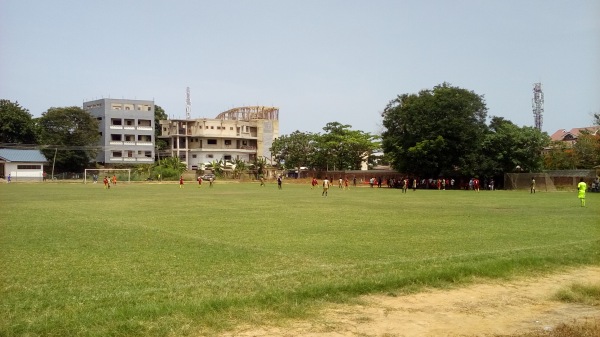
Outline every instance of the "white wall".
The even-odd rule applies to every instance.
[[[24,163],[12,162],[8,162],[4,164],[5,166],[5,177],[8,177],[9,172],[11,176],[11,181],[15,182],[20,180],[27,181],[43,181],[43,164],[39,163]],[[41,169],[18,169],[18,165],[39,165]]]

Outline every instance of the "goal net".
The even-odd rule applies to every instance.
[[[532,178],[535,179],[535,184],[536,190],[541,191],[556,191],[556,188],[552,179],[549,174],[545,173],[505,173],[505,188],[508,189],[518,190],[519,189],[530,189],[531,187]]]
[[[103,178],[107,177],[111,180],[113,176],[116,177],[117,181],[126,182],[131,182],[131,169],[84,169],[84,184],[87,184],[89,182],[93,183],[97,183],[98,181],[102,182]]]

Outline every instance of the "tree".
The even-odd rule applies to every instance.
[[[490,123],[489,130],[486,134],[482,143],[482,148],[481,171],[486,175],[492,176],[501,174],[505,172],[513,172],[518,165],[523,170],[529,172],[539,172],[543,166],[543,157],[542,153],[543,149],[549,145],[550,140],[547,134],[542,132],[535,128],[526,126],[519,127],[510,121],[500,117],[493,117]]]
[[[315,149],[315,135],[311,133],[307,133],[298,131],[294,131],[291,135],[283,135],[274,140],[270,150],[279,165],[287,167],[295,167],[300,172],[301,167],[309,166],[311,155]]]
[[[234,178],[240,178],[243,173],[248,169],[248,166],[244,160],[237,158],[233,161],[233,174]]]
[[[416,94],[402,94],[388,104],[382,113],[384,130],[382,134],[382,147],[385,153],[389,155],[392,167],[401,172],[430,176],[449,175],[456,173],[471,175],[479,170],[480,146],[487,128],[485,123],[487,110],[483,97],[471,91],[444,83],[431,89],[423,90]]]
[[[180,158],[176,157],[167,157],[160,160],[153,168],[153,173],[158,178],[160,174],[160,179],[178,179],[182,173],[186,171],[187,168],[185,163],[182,162]]]
[[[326,133],[317,137],[317,150],[314,161],[320,168],[345,170],[348,169],[359,170],[363,161],[369,160],[373,151],[381,146],[377,141],[378,137],[369,134],[358,130],[351,130],[351,125],[346,125],[336,122],[329,122],[323,129]]]
[[[35,144],[36,142],[35,124],[31,114],[30,114],[28,110],[20,106],[18,102],[14,102],[4,99],[0,99],[0,143],[10,143]]]
[[[98,142],[100,138],[99,131],[99,125],[97,119],[81,108],[75,106],[71,107],[49,108],[38,120],[41,144],[47,146],[41,151],[50,161],[54,160],[53,165],[60,171],[78,172],[84,169],[95,159],[98,149]]]
[[[159,150],[162,149],[166,148],[167,144],[167,142],[163,140],[158,138],[161,134],[160,120],[165,120],[169,119],[163,108],[158,105],[155,105],[154,115],[155,121],[155,145]]]
[[[556,141],[551,144],[548,151],[544,154],[543,158],[544,164],[544,169],[551,170],[567,170],[576,168],[576,159],[572,148],[567,147],[565,143],[561,141]]]
[[[596,134],[596,135],[586,131],[582,131],[578,137],[576,142],[573,146],[573,150],[577,169],[591,169],[600,164],[600,135]]]

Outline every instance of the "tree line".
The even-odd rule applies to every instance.
[[[488,117],[488,110],[483,96],[469,90],[444,83],[432,88],[399,95],[388,103],[381,114],[383,130],[379,136],[353,129],[351,125],[332,122],[325,124],[322,133],[295,131],[274,140],[270,149],[275,165],[282,169],[347,170],[359,170],[364,163],[371,166],[378,162],[389,165],[398,172],[425,177],[452,176],[497,176],[507,172],[535,172],[545,169],[589,169],[600,164],[600,136],[583,132],[572,147],[560,142],[552,144],[548,134],[530,126],[518,126],[503,117],[494,116]],[[51,107],[37,119],[17,102],[0,99],[0,147],[24,145],[39,148],[58,171],[79,172],[93,164],[99,148],[98,120],[80,107]],[[155,125],[168,118],[165,111],[155,104]],[[600,112],[593,115],[593,124],[600,125]],[[267,164],[262,157],[260,162],[248,163],[263,168]],[[156,137],[156,146],[160,149],[166,144]],[[238,171],[246,167],[245,163],[237,161]],[[155,127],[156,136],[160,134],[160,128]],[[375,156],[382,151],[383,157]]]

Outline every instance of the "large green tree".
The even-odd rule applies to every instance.
[[[521,171],[532,172],[539,172],[543,166],[543,157],[542,153],[543,149],[549,145],[550,141],[548,135],[533,127],[519,127],[510,121],[500,117],[493,117],[490,123],[489,130],[486,134],[482,143],[481,172],[486,175],[492,176],[514,171],[517,166]]]
[[[271,146],[270,150],[273,155],[276,162],[283,167],[292,168],[296,168],[300,173],[300,168],[310,166],[311,158],[315,151],[315,139],[316,135],[310,133],[295,131],[289,135],[283,135],[276,139]]]
[[[50,108],[40,117],[38,121],[40,136],[40,143],[45,146],[42,151],[47,158],[52,161],[55,168],[59,171],[79,172],[89,166],[90,162],[94,161],[98,150],[99,130],[98,120],[80,107],[73,106],[69,107]]]
[[[18,102],[14,102],[4,99],[0,99],[0,143],[9,143],[32,144],[36,143],[35,123],[31,115],[28,110],[20,106]]]
[[[573,145],[573,149],[576,165],[577,168],[584,169],[591,169],[596,166],[600,165],[600,135],[585,131],[582,131],[578,137],[577,142]]]
[[[486,123],[487,109],[483,97],[471,91],[444,83],[431,89],[423,90],[416,94],[402,94],[388,104],[382,113],[384,130],[382,134],[382,148],[390,160],[392,167],[401,172],[430,176],[457,174],[470,175],[479,171],[481,155],[480,147],[487,129]]]
[[[356,170],[360,169],[363,161],[368,161],[371,157],[373,152],[380,147],[378,137],[362,131],[351,129],[351,125],[347,125],[336,122],[329,122],[323,129],[325,133],[317,137],[317,150],[313,160],[320,168],[324,169],[347,170],[345,169]]]

